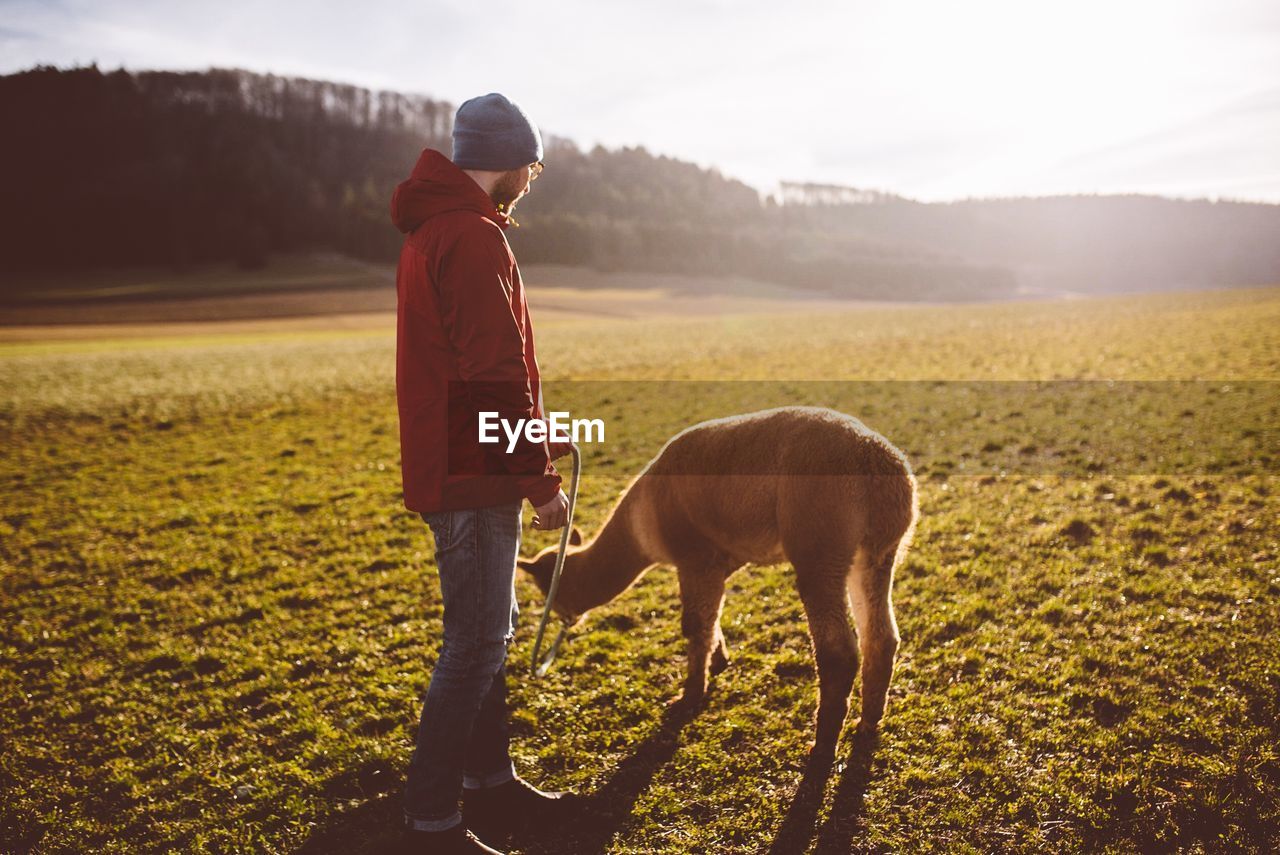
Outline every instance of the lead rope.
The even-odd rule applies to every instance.
[[[581,469],[581,456],[577,446],[571,447],[572,461],[572,473],[570,491],[568,497],[567,519],[561,534],[560,544],[542,616],[536,636],[532,654],[531,667],[536,677],[544,677],[557,655],[559,647],[569,626],[562,623],[558,632],[550,647],[545,659],[540,660],[540,655],[546,629],[552,613],[552,607],[555,600],[569,542],[576,503]]]

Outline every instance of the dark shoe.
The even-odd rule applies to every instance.
[[[408,829],[404,831],[402,851],[405,855],[504,855],[501,851],[490,847],[481,842],[474,834],[467,830],[464,822],[444,831],[431,832]]]
[[[553,830],[567,819],[578,803],[578,797],[570,792],[544,792],[518,777],[510,781],[492,788],[464,790],[462,810],[465,824],[474,830],[482,840],[493,842],[504,841],[511,833],[527,830]]]

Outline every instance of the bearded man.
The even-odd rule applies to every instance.
[[[509,753],[505,659],[518,613],[513,579],[520,544],[522,501],[535,506],[534,528],[557,529],[566,523],[568,503],[551,460],[569,449],[523,440],[513,449],[479,443],[479,412],[489,412],[510,423],[543,416],[533,332],[519,270],[504,235],[512,211],[544,167],[541,134],[521,108],[503,95],[492,93],[466,101],[455,114],[452,161],[436,150],[424,149],[409,179],[398,185],[391,203],[392,220],[406,236],[398,264],[397,384],[404,504],[421,515],[433,533],[444,610],[442,647],[426,694],[404,794],[407,843],[417,852],[492,852],[468,828],[496,846],[521,819],[537,816],[542,824],[565,813],[567,794],[541,792],[516,776]]]

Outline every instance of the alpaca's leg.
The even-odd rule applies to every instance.
[[[715,622],[715,641],[710,663],[710,675],[714,677],[724,671],[730,663],[726,642],[721,624],[720,613]],[[734,573],[740,569],[740,565],[725,564],[723,576],[726,581]],[[723,593],[720,600],[723,607]]]
[[[688,642],[688,669],[683,700],[696,700],[704,695],[707,688],[709,667],[713,652],[723,645],[722,639],[717,643],[719,635],[719,622],[725,590],[725,574],[714,567],[678,567],[678,573],[683,610],[682,631]]]
[[[797,581],[806,613],[814,647],[819,683],[819,696],[814,753],[820,755],[833,753],[849,707],[849,699],[858,670],[858,653],[846,599],[845,584],[848,568],[847,561],[796,564]]]
[[[716,623],[715,644],[711,657],[709,672],[711,676],[718,675],[726,669],[729,663],[729,658],[727,652],[727,646],[718,619]]]
[[[849,576],[848,592],[854,615],[862,658],[862,713],[858,729],[868,733],[874,730],[883,716],[896,653],[900,640],[891,598],[892,573],[895,550],[890,550],[870,562],[861,550]]]

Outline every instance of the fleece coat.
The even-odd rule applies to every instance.
[[[397,270],[398,313],[396,377],[405,507],[420,513],[492,506],[526,498],[536,506],[551,500],[562,487],[547,444],[521,440],[510,454],[506,435],[499,428],[500,443],[483,445],[479,440],[479,413],[493,412],[513,426],[520,419],[542,418],[540,381],[531,322],[518,266],[503,233],[509,223],[485,191],[468,175],[437,150],[424,149],[409,178],[397,186],[391,202],[391,217],[405,237]]]

